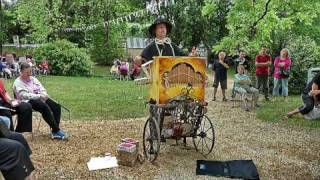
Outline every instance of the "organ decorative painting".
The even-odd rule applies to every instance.
[[[157,101],[157,103],[162,104],[167,103],[171,99],[180,95],[181,95],[182,89],[186,87],[188,83],[191,84],[194,90],[192,96],[196,97],[199,100],[204,101],[206,72],[205,74],[205,59],[196,57],[155,57],[151,67],[151,86],[149,94],[151,98]]]
[[[167,71],[163,73],[162,81],[162,85],[166,88],[175,87],[180,85],[184,85],[189,83],[192,84],[193,87],[201,87],[203,84],[205,80],[205,78],[200,72],[196,72],[192,65],[187,63],[178,63],[173,67],[171,71]]]

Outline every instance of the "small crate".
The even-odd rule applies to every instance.
[[[131,141],[123,142],[118,145],[117,151],[118,157],[117,155],[118,160],[118,164],[122,165],[127,166],[133,167],[135,164],[137,160],[139,149],[139,142],[137,141],[132,141],[132,139],[129,140]],[[124,146],[128,147],[129,148],[124,148]]]

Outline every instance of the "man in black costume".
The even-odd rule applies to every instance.
[[[177,45],[170,41],[172,40],[166,36],[171,32],[172,28],[172,24],[163,18],[159,17],[161,18],[156,19],[153,24],[149,27],[148,31],[151,36],[155,39],[145,48],[141,54],[141,56],[143,60],[143,62],[145,62],[153,60],[153,57],[158,56],[186,56],[186,55]],[[163,121],[164,117],[162,115],[160,123],[160,132],[162,131]],[[165,143],[165,138],[161,135],[161,141]],[[150,154],[154,153],[154,150],[152,146],[150,152]],[[150,99],[150,103],[157,103],[152,100],[151,101]],[[151,126],[155,126],[153,125],[151,124]]]
[[[171,42],[170,38],[166,37],[171,32],[172,28],[172,24],[166,20],[162,18],[157,18],[154,22],[148,29],[149,33],[153,38],[154,36],[154,41],[149,44],[143,51],[141,55],[141,57],[145,60],[143,61],[148,61],[152,60],[154,56],[186,56],[186,54],[175,44]]]

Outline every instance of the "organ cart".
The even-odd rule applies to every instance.
[[[150,82],[149,95],[150,99],[148,103],[149,109],[149,116],[144,126],[143,137],[143,146],[144,154],[149,161],[154,162],[160,153],[160,142],[168,139],[183,140],[185,145],[188,137],[192,139],[195,149],[203,155],[208,155],[213,150],[215,139],[214,128],[212,122],[206,114],[207,111],[205,99],[206,69],[205,59],[197,57],[168,57],[163,56],[159,57],[154,57],[149,69],[150,75]]]

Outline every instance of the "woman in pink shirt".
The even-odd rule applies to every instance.
[[[284,96],[285,100],[288,95],[288,83],[290,68],[291,64],[291,60],[289,56],[289,52],[287,48],[286,50],[285,48],[280,51],[280,57],[277,57],[274,62],[274,75],[273,73],[274,81],[273,96],[279,96],[280,94],[279,92],[281,86],[281,95]]]

